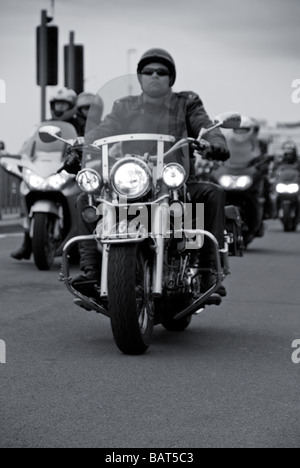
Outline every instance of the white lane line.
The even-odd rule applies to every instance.
[[[21,233],[8,233],[6,234],[0,234],[0,240],[3,239],[10,238],[21,237],[25,235]]]

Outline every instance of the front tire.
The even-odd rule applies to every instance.
[[[187,329],[190,324],[191,324],[192,318],[191,316],[182,318],[183,319],[175,320],[174,317],[175,315],[185,309],[188,305],[186,296],[174,295],[169,297],[166,295],[163,300],[162,304],[163,308],[162,315],[162,326],[167,330],[173,332],[182,332]]]
[[[56,219],[54,215],[43,213],[36,213],[34,216],[33,248],[33,250],[35,263],[38,269],[42,271],[48,271],[53,264],[55,256],[56,250],[56,243],[54,239],[54,234]]]
[[[154,309],[151,294],[151,269],[140,245],[134,244],[110,246],[108,273],[108,286],[109,308],[111,316],[111,325],[116,345],[124,354],[135,355],[143,354],[147,350],[151,343],[153,328]]]
[[[296,228],[296,224],[295,220],[292,216],[292,207],[290,203],[285,203],[283,207],[283,223],[285,232],[295,232]]]

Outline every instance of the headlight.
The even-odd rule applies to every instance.
[[[112,169],[111,176],[112,184],[114,189],[118,195],[131,199],[137,199],[142,197],[147,194],[151,186],[151,175],[150,170],[147,164],[140,160],[127,159],[119,161]]]
[[[92,169],[84,169],[78,173],[76,180],[78,185],[81,190],[86,193],[92,194],[98,191],[101,187],[102,181],[100,176],[97,171],[96,171]]]
[[[185,170],[181,165],[177,164],[169,164],[164,168],[163,173],[163,179],[164,183],[169,187],[167,188],[173,189],[175,190],[180,188],[184,183],[186,178],[186,174]]]
[[[250,188],[253,184],[253,180],[252,177],[248,176],[238,176],[224,175],[219,178],[219,184],[226,190],[246,190]]]
[[[70,174],[62,172],[62,173],[54,175],[50,177],[46,180],[48,188],[50,189],[57,190],[62,190],[63,188],[69,180],[73,178]]]
[[[278,185],[277,183],[276,189],[277,193],[282,194],[294,194],[298,193],[300,189],[299,185],[295,183],[293,184],[287,184],[279,183]]]
[[[47,178],[44,178],[36,174],[29,169],[25,169],[23,176],[25,182],[26,182],[30,189],[35,190],[53,190],[60,191],[72,177],[72,176],[67,173],[64,173],[53,175]]]
[[[25,182],[30,188],[30,189],[37,190],[44,190],[45,183],[45,179],[39,176],[30,170],[26,168],[23,174],[23,178]]]

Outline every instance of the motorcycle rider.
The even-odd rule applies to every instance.
[[[89,123],[92,123],[93,126],[97,126],[101,121],[103,112],[104,104],[102,100],[99,96],[92,93],[87,92],[83,92],[78,95],[77,101],[76,112],[79,130],[78,131],[79,136],[84,136],[87,120],[89,116]]]
[[[296,167],[300,172],[300,161],[296,144],[291,140],[287,140],[289,141],[284,142],[282,146],[282,150],[283,154],[281,164],[287,165],[291,165],[296,166]]]
[[[230,129],[226,135],[226,138],[231,157],[230,160],[230,164],[238,167],[244,167],[260,158],[262,154],[258,138],[257,126],[254,121],[250,118],[246,116],[242,116],[242,120],[239,128],[231,130]]]
[[[137,71],[139,81],[143,92],[140,96],[129,96],[115,103],[112,113],[107,116],[101,124],[85,136],[85,142],[88,144],[107,135],[117,135],[124,132],[124,127],[128,133],[140,133],[144,132],[170,134],[197,138],[202,127],[208,127],[212,125],[199,96],[192,92],[173,93],[172,89],[176,78],[176,67],[173,58],[167,51],[160,49],[151,49],[144,54],[138,64]],[[220,248],[224,248],[225,210],[225,193],[222,188],[211,183],[197,183],[193,164],[191,164],[188,185],[189,193],[193,204],[205,203],[205,228],[214,234],[219,243]],[[78,288],[86,282],[99,280],[99,273],[96,261],[97,257],[96,243],[82,242],[80,247],[82,275],[74,279],[74,286]],[[211,145],[207,152],[207,156],[225,162],[230,156],[225,139],[218,128],[209,133],[206,139]],[[206,242],[201,251],[200,262],[200,267],[208,270],[203,279],[203,289],[206,290],[215,283],[215,276],[210,269],[214,268],[214,253],[211,244]],[[81,196],[78,202],[79,221],[80,225],[79,229],[82,234],[91,234],[95,227],[84,222],[81,215],[83,207],[87,205],[85,196]],[[222,296],[226,296],[226,290],[223,285],[218,292]],[[193,150],[190,155],[192,158]]]
[[[268,150],[265,144],[263,144],[259,137],[260,126],[257,120],[243,115],[241,124],[238,129],[231,130],[227,133],[226,138],[229,150],[231,155],[230,164],[236,167],[245,167],[252,166],[259,164],[261,176],[264,180],[263,195],[265,199],[264,212],[264,219],[269,219],[271,215],[270,188],[270,183],[268,177],[269,161],[267,152]],[[261,194],[257,193],[257,198],[259,198]]]
[[[77,96],[76,92],[71,89],[64,87],[57,90],[50,100],[51,115],[53,121],[62,121],[70,123],[74,126],[78,134],[80,129],[78,120],[76,112],[77,108],[76,109],[77,101]]]
[[[70,123],[74,126],[79,136],[80,129],[81,129],[76,113],[77,96],[76,92],[71,89],[64,87],[57,90],[52,96],[50,100],[50,105],[52,120],[55,121],[62,121]],[[32,254],[32,243],[29,231],[29,224],[25,219],[24,224],[24,237],[22,245],[17,251],[11,253],[11,257],[17,260],[29,260]]]

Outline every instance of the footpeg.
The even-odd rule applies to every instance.
[[[81,299],[75,299],[74,302],[75,305],[89,312],[93,311],[93,309],[88,307]]]
[[[211,305],[220,306],[222,302],[222,297],[218,294],[215,293],[210,296],[205,303],[205,305]]]

